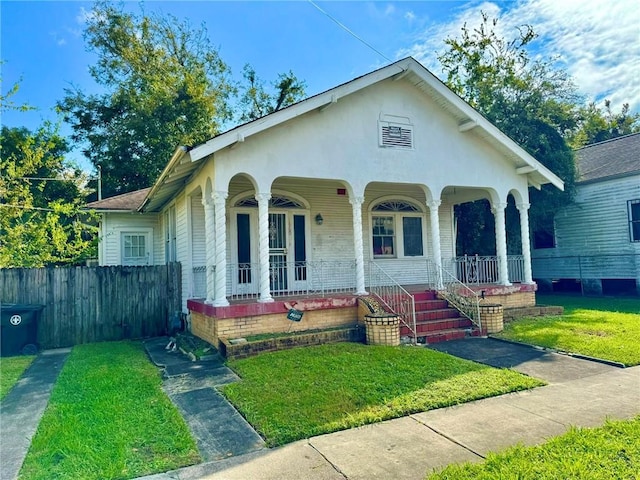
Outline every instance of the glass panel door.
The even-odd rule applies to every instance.
[[[293,259],[294,270],[290,275],[290,280],[292,284],[292,288],[296,290],[305,290],[307,287],[307,274],[306,251],[307,247],[306,242],[306,216],[293,214]]]
[[[269,213],[269,242],[270,264],[270,288],[272,293],[286,292],[288,288],[287,249],[287,217],[285,213]]]
[[[236,243],[237,263],[235,270],[232,274],[232,279],[234,286],[233,290],[235,294],[243,295],[257,293],[257,284],[258,280],[255,265],[251,262],[254,255],[252,237],[253,226],[252,215],[248,213],[237,213],[235,218],[237,237]]]

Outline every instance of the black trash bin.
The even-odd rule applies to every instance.
[[[38,352],[37,343],[37,331],[39,318],[44,305],[24,304],[8,304],[2,303],[0,306],[0,356],[10,356],[22,354],[34,354]]]

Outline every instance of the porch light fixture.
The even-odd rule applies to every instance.
[[[319,212],[315,217],[315,221],[317,225],[322,225],[324,220],[321,214]]]

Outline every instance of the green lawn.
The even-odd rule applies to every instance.
[[[340,343],[268,353],[240,360],[229,361],[228,365],[242,377],[242,381],[224,387],[223,393],[261,434],[270,446],[280,445],[300,439],[419,412],[542,385],[540,381],[509,370],[496,369],[420,347],[378,347],[352,343]]]
[[[8,357],[0,358],[0,400],[2,400],[15,384],[26,369],[32,362],[35,358],[35,356],[18,356],[14,357]]]
[[[565,295],[537,295],[538,304],[565,306],[565,315],[522,319],[506,324],[503,332],[497,335],[502,338],[618,362],[629,366],[640,364],[640,299],[629,298],[588,297]]]
[[[583,428],[574,428],[565,434],[536,447],[512,447],[501,453],[489,454],[484,462],[477,464],[452,465],[439,472],[426,477],[430,480],[534,480],[583,479],[587,480],[637,479],[640,471],[640,416],[630,421],[609,421],[602,427],[589,429]]]
[[[195,444],[180,414],[161,389],[161,380],[159,370],[150,363],[139,342],[111,342],[76,346],[70,355],[54,387],[51,397],[20,473],[20,479],[125,479],[168,470],[196,463],[200,458]]]

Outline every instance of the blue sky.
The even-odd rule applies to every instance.
[[[501,19],[500,26],[509,37],[517,25],[528,23],[540,34],[534,55],[553,56],[572,76],[586,101],[610,98],[618,111],[624,101],[630,103],[633,111],[640,111],[640,10],[635,0],[517,0],[508,2],[490,1],[420,1],[386,2],[381,1],[317,2],[320,7],[380,52],[384,57],[363,44],[306,1],[273,2],[215,1],[146,1],[143,6],[147,12],[170,13],[195,25],[205,23],[211,41],[239,81],[243,64],[250,63],[263,80],[273,80],[278,73],[291,70],[307,83],[307,94],[314,95],[398,59],[411,54],[438,75],[436,52],[443,49],[443,38],[457,35],[464,21],[470,26],[478,24],[481,10]],[[56,120],[53,105],[64,96],[64,89],[73,85],[91,93],[97,89],[87,70],[96,57],[86,51],[82,35],[85,18],[93,2],[75,1],[2,1],[0,5],[2,76],[2,92],[21,79],[20,91],[13,100],[34,105],[38,110],[28,113],[4,112],[2,125],[36,127],[45,119]],[[139,12],[138,2],[126,2],[126,9]],[[78,156],[75,160],[86,168],[86,163]]]

